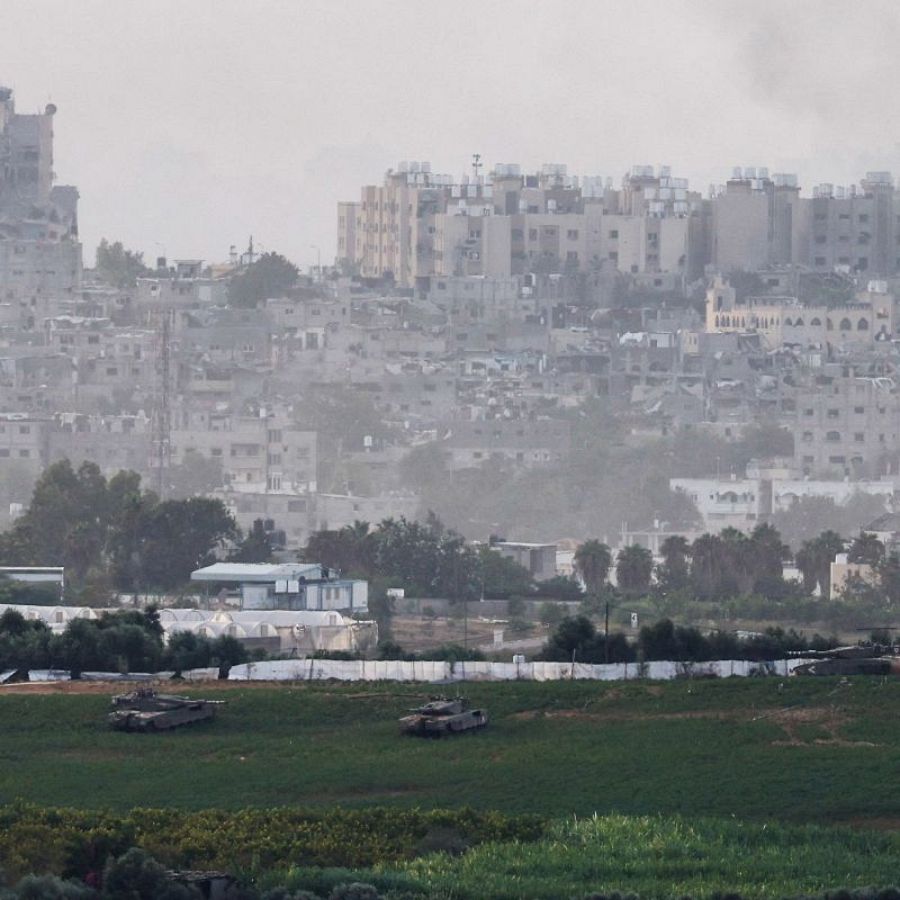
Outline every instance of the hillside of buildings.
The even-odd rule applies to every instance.
[[[704,195],[665,167],[637,166],[622,178],[571,175],[563,164],[529,172],[509,163],[455,177],[432,172],[428,163],[404,162],[337,209],[337,258],[303,272],[275,250],[232,249],[225,261],[146,259],[110,236],[85,268],[78,236],[78,190],[53,182],[53,108],[22,115],[5,88],[0,103],[0,507],[0,565],[65,567],[69,604],[107,605],[151,594],[166,606],[212,605],[222,622],[194,625],[212,639],[227,631],[257,646],[286,650],[274,617],[238,623],[232,614],[246,605],[373,616],[381,633],[331,646],[373,655],[378,639],[413,653],[469,641],[467,602],[491,600],[473,616],[471,638],[481,653],[494,649],[493,616],[505,632],[498,645],[538,653],[561,617],[585,614],[596,622],[607,602],[619,628],[669,617],[707,627],[761,631],[771,625],[831,633],[892,623],[900,526],[895,514],[900,461],[897,299],[900,295],[900,196],[890,173],[868,172],[857,186],[819,185],[804,193],[797,176],[744,167]],[[577,553],[598,543],[609,548],[608,577],[592,581]],[[318,588],[290,593],[301,564],[318,567]],[[214,563],[251,569],[214,570],[223,580],[191,575]]]

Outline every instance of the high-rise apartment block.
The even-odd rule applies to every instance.
[[[619,270],[635,274],[673,272],[680,277],[701,275],[706,259],[694,250],[705,242],[692,237],[704,215],[701,195],[688,191],[687,180],[672,177],[668,168],[636,167],[617,191],[609,178],[569,176],[565,165],[547,164],[536,174],[523,174],[518,164],[499,164],[487,175],[481,175],[477,161],[474,174],[457,179],[431,172],[428,162],[403,163],[386,174],[383,186],[363,186],[359,202],[338,204],[338,262],[351,265],[365,278],[391,277],[404,288],[424,284],[430,277],[487,276],[503,278],[531,273]]]
[[[21,114],[16,112],[12,90],[0,86],[0,322],[26,329],[40,328],[43,318],[50,313],[48,305],[52,300],[64,298],[77,290],[81,279],[81,247],[78,241],[77,203],[79,195],[74,187],[53,184],[53,124],[56,107],[50,103],[41,114]]]
[[[652,278],[651,284],[668,289],[694,280],[708,271],[759,270],[791,266],[822,272],[841,270],[880,278],[900,272],[900,197],[889,172],[869,172],[857,187],[816,186],[811,197],[802,197],[796,174],[770,174],[766,168],[737,168],[724,186],[713,186],[705,199],[665,167],[635,166],[616,189],[609,178],[571,176],[564,165],[546,165],[536,174],[524,174],[518,165],[498,164],[485,176],[476,160],[474,174],[459,179],[432,173],[429,163],[403,163],[387,173],[383,184],[363,187],[359,201],[338,204],[338,261],[368,279],[392,278],[401,287],[427,286],[431,277],[485,276],[503,278],[531,273],[587,273],[605,271]]]

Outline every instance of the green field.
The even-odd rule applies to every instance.
[[[395,719],[429,695],[421,684],[229,686],[213,693],[228,702],[216,720],[168,734],[137,735],[113,732],[105,724],[109,696],[94,694],[0,694],[0,802],[125,813],[134,806],[183,810],[265,808],[373,810],[372,835],[401,821],[388,810],[454,808],[536,814],[546,821],[546,834],[538,843],[476,839],[462,857],[428,854],[397,832],[408,852],[344,851],[325,823],[321,846],[337,848],[314,861],[299,839],[271,859],[282,873],[292,865],[374,866],[357,874],[374,880],[399,879],[411,897],[575,897],[592,890],[631,890],[645,897],[739,891],[754,897],[786,896],[828,888],[900,882],[900,782],[900,681],[809,679],[738,679],[657,684],[503,683],[465,685],[469,698],[491,712],[491,726],[484,732],[437,741],[400,737]],[[245,817],[226,825],[223,811],[217,855],[202,857],[204,827],[185,824],[182,862],[227,864],[221,846],[249,846],[261,827]],[[292,875],[305,887],[321,876],[301,868]],[[18,807],[16,828],[28,829],[29,812]],[[406,818],[404,827],[421,837],[424,826]],[[249,827],[247,839],[227,837]],[[171,843],[164,829],[153,840]],[[43,825],[53,834],[53,812]]]
[[[900,763],[900,683],[858,679],[843,687],[830,680],[733,680],[660,684],[504,683],[466,685],[471,700],[488,708],[493,721],[485,732],[442,740],[405,739],[397,733],[396,717],[428,695],[426,687],[401,685],[314,685],[236,688],[214,692],[227,703],[216,720],[168,734],[142,735],[111,732],[104,723],[109,698],[102,695],[0,695],[0,803],[20,799],[44,805],[126,809],[133,806],[169,806],[189,809],[284,805],[311,807],[382,805],[479,808],[556,817],[611,812],[634,814],[670,813],[827,822],[900,817],[900,781],[892,776]]]

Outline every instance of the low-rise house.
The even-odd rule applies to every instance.
[[[368,582],[359,580],[341,579],[338,573],[319,564],[309,563],[215,563],[192,572],[191,581],[208,588],[213,585],[221,588],[231,586],[239,591],[241,610],[302,610],[365,612],[368,606]]]

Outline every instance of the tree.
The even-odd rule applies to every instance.
[[[67,459],[49,466],[36,482],[29,508],[18,520],[0,544],[0,555],[8,565],[64,565],[75,582],[83,580],[90,568],[100,564],[109,524],[109,512],[106,480],[95,463],[85,462],[75,471]]]
[[[854,538],[848,550],[848,562],[858,564],[864,564],[876,567],[882,562],[885,556],[885,548],[881,541],[873,534],[868,532],[862,532]]]
[[[633,544],[623,548],[618,554],[616,562],[616,576],[619,589],[625,594],[636,595],[646,594],[649,590],[653,571],[653,557],[650,550],[637,544]]]
[[[107,239],[103,237],[97,248],[95,262],[95,270],[102,280],[118,288],[125,288],[135,286],[137,278],[149,274],[150,271],[143,261],[143,253],[127,250],[120,241],[110,244]]]
[[[141,849],[133,848],[117,859],[110,858],[105,867],[103,875],[103,892],[105,900],[196,900],[200,900],[201,893],[193,887],[172,882],[167,876],[165,868]]]
[[[827,530],[814,539],[805,541],[795,556],[795,562],[803,577],[804,589],[809,593],[813,593],[818,586],[823,598],[828,599],[830,595],[830,567],[836,555],[844,550],[845,542],[835,531]]]
[[[701,599],[709,600],[722,596],[723,588],[726,584],[727,562],[727,552],[724,542],[719,536],[707,533],[700,536],[693,543],[691,549],[692,560],[691,571],[691,582],[695,591]]]
[[[340,571],[344,574],[370,578],[379,574],[375,568],[375,556],[377,537],[368,523],[357,520],[351,525],[345,526],[338,531],[322,530],[311,534],[303,555],[306,561],[317,562]]]
[[[689,541],[681,535],[670,535],[661,543],[660,552],[663,560],[657,569],[657,580],[663,592],[670,592],[683,589],[689,584],[690,570],[689,562],[691,550]]]
[[[197,497],[179,501],[166,501],[155,506],[149,511],[143,526],[143,543],[141,555],[142,584],[166,590],[185,584],[194,570],[213,562],[212,551],[237,534],[235,521],[221,500]]]
[[[729,284],[734,290],[737,302],[742,302],[748,297],[765,295],[767,291],[765,282],[756,272],[734,269],[729,272],[726,277]]]
[[[612,556],[609,546],[596,539],[591,539],[580,545],[576,550],[574,556],[574,566],[584,582],[587,590],[590,594],[599,595],[605,583],[612,564]]]
[[[27,875],[18,882],[12,894],[8,894],[4,892],[3,896],[13,898],[17,900],[95,900],[98,896],[93,889],[85,885],[72,881],[65,881],[53,875]]]
[[[833,499],[824,497],[800,497],[787,509],[773,515],[772,523],[780,532],[785,540],[794,550],[798,550],[801,544],[818,536],[825,522],[838,534],[855,532],[885,512],[884,497],[857,492],[842,504],[837,504]]]
[[[524,566],[483,544],[478,551],[484,596],[488,598],[504,599],[514,595],[531,594],[534,589],[534,581],[529,571]]]
[[[900,603],[900,556],[893,552],[881,560],[877,569],[879,586],[886,602],[893,606]]]
[[[231,278],[228,287],[228,298],[231,305],[239,307],[251,308],[268,299],[282,297],[295,286],[299,273],[298,268],[283,256],[277,253],[270,252],[262,255],[259,259]]]
[[[264,521],[256,518],[252,524],[250,531],[235,550],[229,556],[230,561],[246,563],[262,563],[271,561],[273,548],[270,533],[266,531]]]
[[[194,450],[188,450],[184,455],[181,463],[170,467],[167,472],[168,488],[168,498],[173,499],[185,499],[192,496],[209,494],[224,485],[224,476],[221,461],[212,457],[207,457]]]
[[[607,640],[602,634],[598,634],[594,625],[587,617],[579,615],[573,618],[565,618],[558,625],[545,644],[539,656],[541,660],[568,662],[574,659],[579,662],[595,663],[632,661],[635,657],[633,650],[624,635],[620,633],[609,635],[607,648]]]

